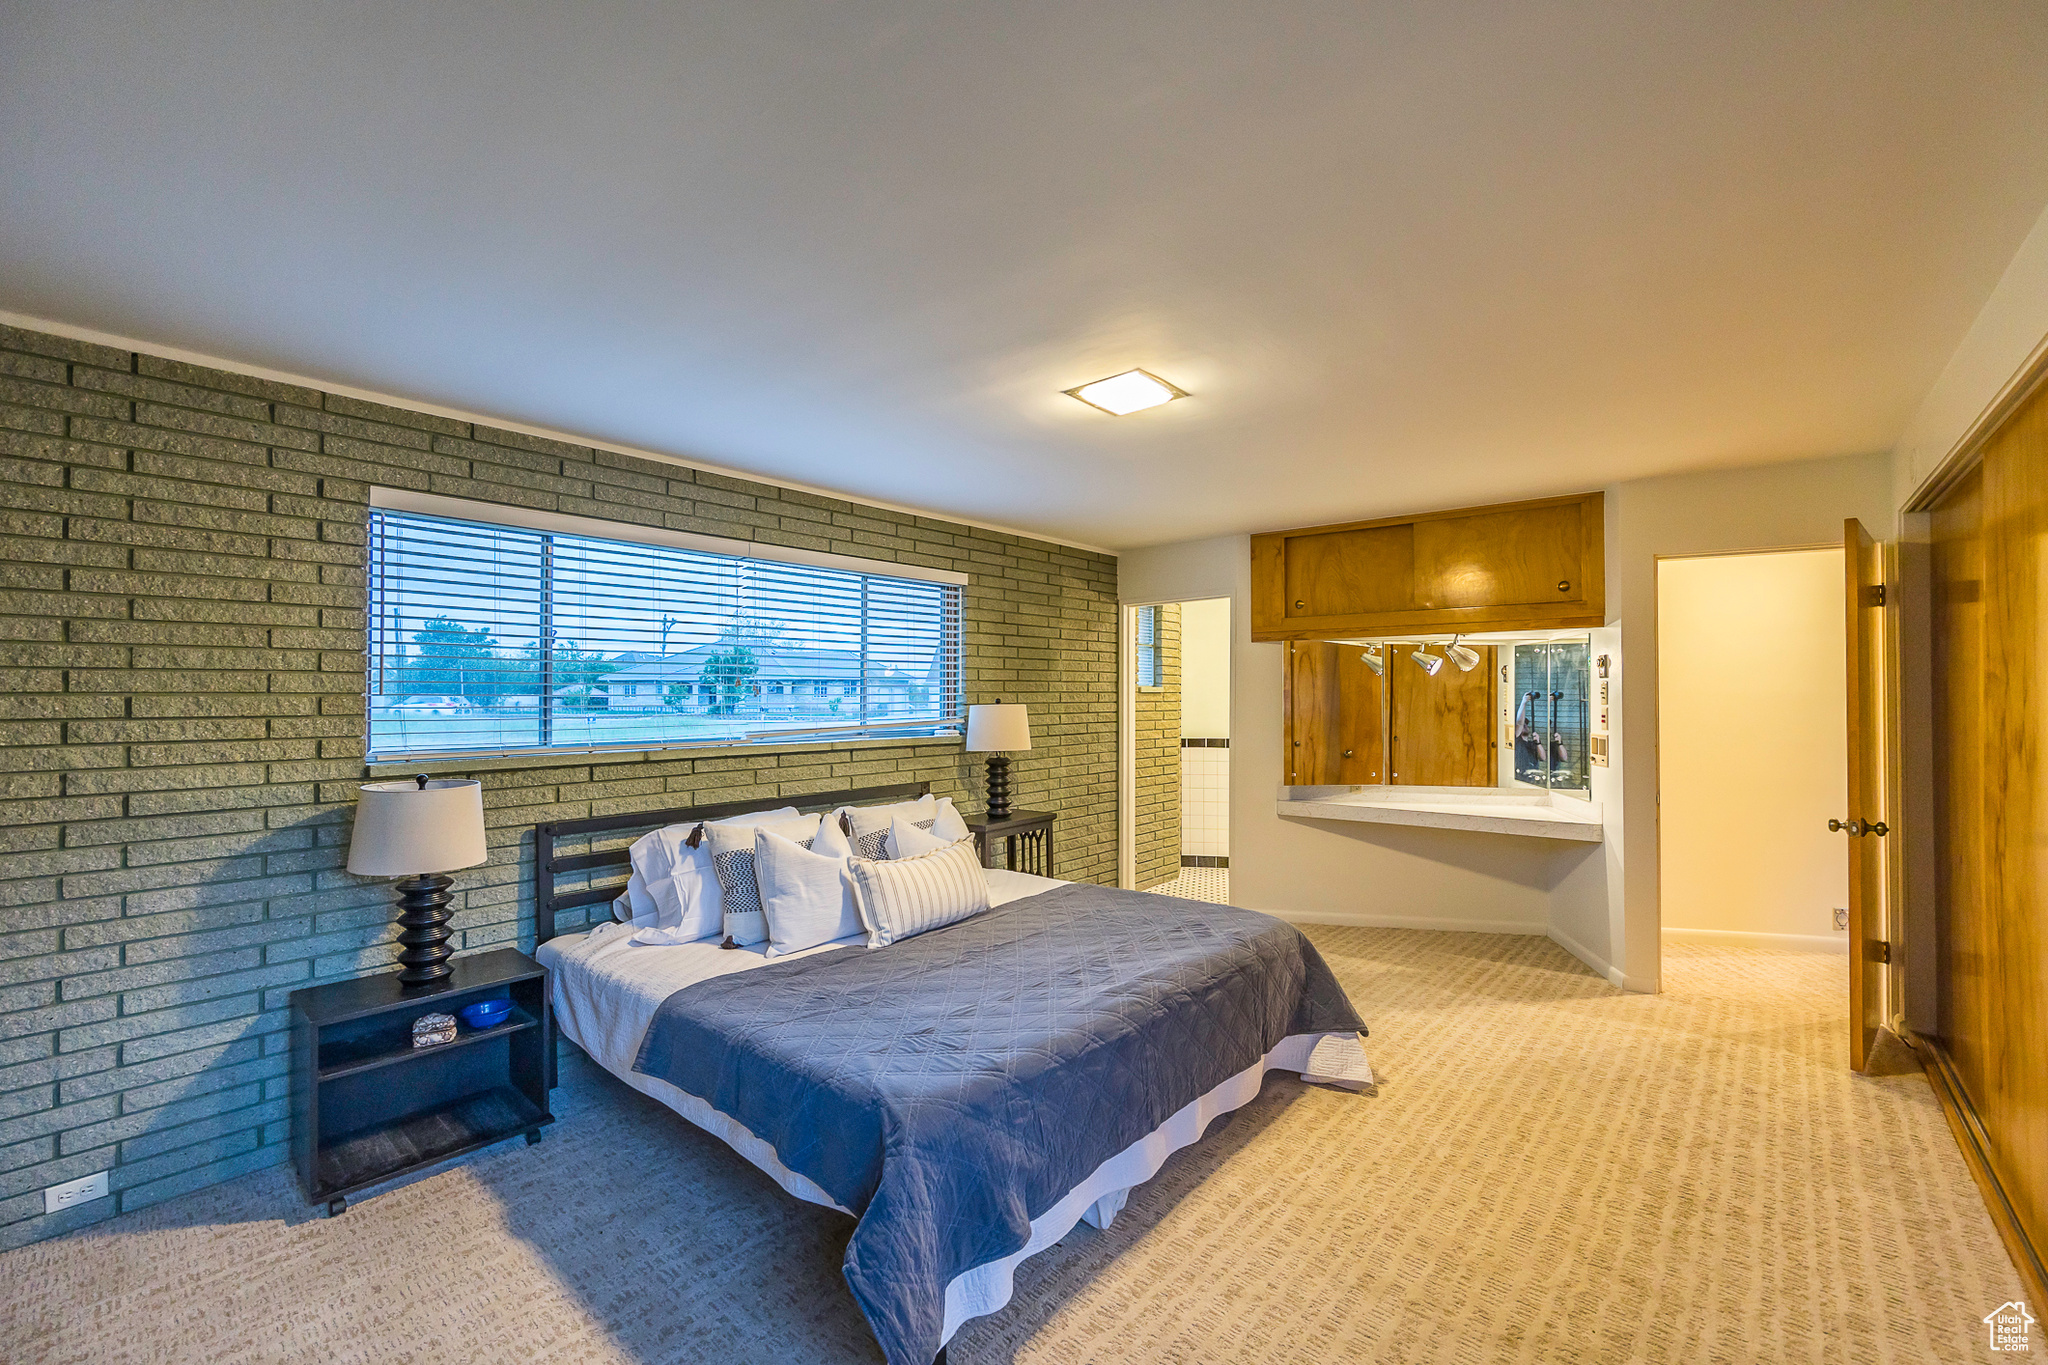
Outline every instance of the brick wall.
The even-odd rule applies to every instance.
[[[10,1247],[287,1159],[285,1002],[294,988],[390,967],[391,891],[343,872],[354,788],[364,773],[364,545],[368,490],[375,484],[965,571],[967,699],[1029,702],[1035,748],[1014,767],[1017,805],[1059,810],[1062,877],[1112,882],[1115,874],[1115,559],[1102,555],[39,334],[0,328],[0,948],[0,1248]],[[533,943],[531,824],[547,820],[924,778],[978,810],[980,766],[954,742],[622,755],[472,765],[484,784],[492,861],[457,876],[460,948]],[[105,1169],[116,1196],[44,1217],[43,1187]]]
[[[1180,736],[1181,704],[1180,629],[1181,609],[1176,603],[1159,608],[1160,687],[1136,691],[1135,812],[1135,886],[1143,890],[1174,879],[1180,872],[1181,842],[1181,771]]]

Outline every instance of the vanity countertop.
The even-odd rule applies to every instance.
[[[1316,820],[1337,820],[1408,825],[1598,843],[1603,839],[1601,807],[1596,803],[1567,795],[1530,789],[1398,786],[1281,787],[1276,811],[1284,818]]]

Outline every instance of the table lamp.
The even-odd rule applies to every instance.
[[[405,781],[367,784],[360,787],[347,866],[349,873],[369,877],[398,877],[401,981],[405,986],[434,985],[451,976],[448,921],[453,879],[441,873],[482,864],[487,858],[480,782],[466,779],[433,779],[421,776]]]
[[[1003,704],[999,698],[995,704],[972,705],[968,709],[966,752],[988,753],[986,818],[992,821],[1004,819],[1011,814],[1008,751],[1028,751],[1031,747],[1027,708],[1025,704]]]

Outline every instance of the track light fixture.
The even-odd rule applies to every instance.
[[[1462,672],[1470,672],[1480,663],[1481,657],[1478,652],[1468,647],[1463,646],[1458,642],[1461,637],[1455,637],[1452,643],[1445,651],[1445,655]]]
[[[1368,648],[1361,656],[1362,660],[1376,676],[1384,676],[1385,662],[1380,646],[1375,645]]]
[[[1419,665],[1427,675],[1434,677],[1443,667],[1444,657],[1426,654],[1427,645],[1421,645],[1410,655],[1411,659]]]

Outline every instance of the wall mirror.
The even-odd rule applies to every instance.
[[[1284,770],[1288,786],[1370,785],[1535,788],[1591,800],[1589,748],[1594,707],[1590,639],[1585,633],[1538,633],[1289,642],[1286,652]]]

